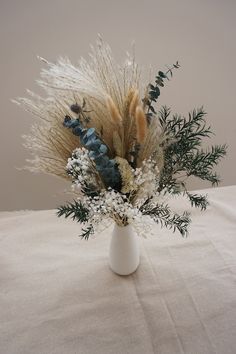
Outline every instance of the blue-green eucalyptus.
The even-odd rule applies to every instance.
[[[118,169],[117,164],[114,159],[109,159],[108,155],[108,148],[104,142],[100,139],[96,132],[95,128],[85,128],[81,123],[79,118],[74,119],[69,116],[66,116],[63,125],[68,128],[72,130],[72,133],[80,138],[81,143],[89,152],[89,157],[94,161],[96,168],[100,175],[106,187],[110,187],[114,189],[119,191],[121,188],[121,178],[120,173]]]

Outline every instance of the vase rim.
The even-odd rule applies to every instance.
[[[125,228],[131,226],[131,224],[123,225],[118,225],[115,221],[114,225],[119,228]]]

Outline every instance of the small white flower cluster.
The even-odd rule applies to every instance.
[[[118,224],[120,221],[121,225],[124,222],[128,223],[132,223],[136,218],[140,218],[142,215],[138,208],[132,205],[129,201],[126,196],[122,194],[111,189],[105,190],[100,193],[99,196],[91,197],[84,197],[83,203],[90,211],[90,219],[92,224],[97,224],[101,221],[101,217],[108,217],[114,219]]]
[[[119,225],[133,224],[137,232],[144,237],[146,232],[150,233],[150,222],[148,222],[149,217],[143,215],[139,209],[142,204],[149,196],[153,196],[157,192],[159,171],[156,162],[150,159],[143,161],[141,168],[131,169],[133,175],[134,189],[129,195],[116,191],[110,188],[104,189],[103,185],[98,183],[99,177],[89,157],[88,152],[85,148],[77,148],[69,159],[66,168],[68,174],[72,176],[73,186],[74,190],[79,191],[79,198],[84,206],[89,210],[89,221],[93,226],[95,231],[99,232],[109,225],[110,219],[112,219]],[[92,191],[96,191],[98,195],[88,196],[82,190],[87,186],[92,187]]]
[[[68,162],[66,168],[67,173],[71,176],[72,176],[73,186],[72,184],[74,190],[80,191],[80,189],[85,187],[87,185],[93,186],[95,190],[96,189],[97,183],[96,176],[96,172],[93,167],[92,161],[89,157],[89,153],[87,149],[83,148],[78,148],[73,151],[72,157],[68,159]]]
[[[133,223],[133,226],[135,230],[138,235],[144,238],[147,238],[147,234],[149,236],[156,236],[155,233],[156,228],[155,227],[156,225],[154,221],[147,215],[142,215],[142,217],[140,218],[136,218]]]
[[[156,161],[152,160],[153,159],[149,159],[145,161],[144,160],[141,167],[134,170],[135,182],[135,183],[138,187],[138,192],[137,190],[138,198],[139,199],[143,199],[148,197],[156,193],[157,191],[159,180],[159,169],[157,165]]]

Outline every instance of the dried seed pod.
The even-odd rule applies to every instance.
[[[132,168],[131,167],[126,159],[120,157],[116,157],[115,160],[117,162],[119,171],[121,176],[122,189],[121,190],[122,193],[128,193],[132,192],[137,189],[137,185],[136,185],[134,180],[134,176],[132,172]]]

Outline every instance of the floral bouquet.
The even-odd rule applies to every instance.
[[[213,185],[219,184],[219,176],[212,170],[226,152],[226,145],[217,145],[206,150],[202,149],[202,139],[211,135],[210,127],[205,122],[205,113],[202,107],[189,113],[187,118],[177,114],[172,115],[170,109],[164,106],[157,109],[155,105],[160,95],[160,91],[180,66],[177,62],[163,71],[159,71],[152,82],[143,83],[141,70],[135,61],[134,55],[128,54],[124,64],[120,66],[113,59],[110,47],[99,38],[95,47],[91,47],[89,60],[81,59],[78,66],[73,66],[69,60],[60,58],[55,65],[41,58],[47,66],[41,73],[41,79],[37,82],[46,90],[47,98],[42,98],[29,91],[33,99],[19,98],[17,102],[41,119],[32,128],[31,135],[25,137],[27,146],[34,154],[31,167],[34,171],[39,170],[65,178],[71,182],[75,200],[58,208],[58,216],[70,217],[82,224],[81,237],[85,239],[98,230],[109,225],[111,219],[120,227],[132,224],[140,234],[146,235],[151,229],[150,225],[154,222],[180,232],[182,236],[186,236],[190,219],[189,213],[177,214],[165,202],[165,196],[182,194],[190,201],[191,205],[204,210],[208,205],[207,196],[189,193],[186,186],[186,181],[191,175],[208,181]]]

